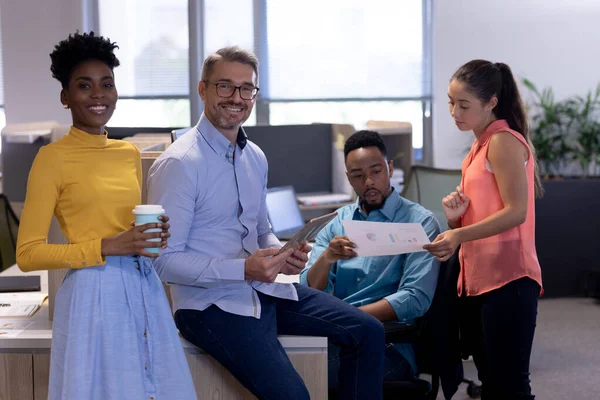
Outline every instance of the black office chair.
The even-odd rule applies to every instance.
[[[10,205],[8,200],[4,194],[0,194],[0,272],[16,263],[16,245],[19,222],[19,220]]]
[[[384,382],[383,393],[385,399],[435,400],[441,385],[446,398],[451,398],[461,383],[465,382],[469,384],[468,393],[473,398],[478,397],[480,389],[474,382],[464,378],[462,366],[461,349],[459,338],[459,306],[456,285],[460,268],[457,251],[448,261],[441,264],[439,277],[433,301],[428,311],[413,324],[394,321],[384,323],[386,343],[414,343],[419,372],[432,375],[432,382],[419,378],[408,381]],[[329,390],[329,398],[333,400],[338,399],[336,390]]]
[[[420,373],[426,373],[431,375],[432,379],[431,383],[422,379],[406,382],[388,382],[384,384],[384,398],[400,398],[401,395],[411,399],[435,400],[439,391],[441,378],[445,380],[444,389],[448,398],[455,393],[462,380],[463,375],[458,328],[459,321],[458,314],[458,301],[456,285],[460,268],[457,251],[448,261],[442,263],[433,300],[429,310],[412,326],[398,322],[389,322],[384,324],[386,331],[386,341],[391,343],[406,342],[414,343],[417,362]]]

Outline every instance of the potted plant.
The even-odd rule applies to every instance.
[[[589,175],[598,176],[598,163],[600,156],[600,123],[597,118],[600,110],[600,84],[597,85],[595,92],[589,91],[585,97],[575,96],[565,101],[565,112],[576,122],[575,127],[576,130],[571,152],[572,160],[577,161],[582,169],[582,178],[587,178]]]
[[[545,193],[535,204],[536,222],[536,245],[538,257],[542,270],[546,297],[581,296],[589,275],[589,269],[597,264],[597,253],[585,238],[594,238],[600,222],[600,179],[587,179],[599,175],[598,166],[600,162],[600,85],[583,96],[573,96],[561,101],[556,101],[551,87],[539,91],[531,81],[524,79],[523,83],[533,95],[533,100],[528,106],[531,119],[531,139],[537,150]],[[546,179],[553,176],[569,175],[582,179]],[[583,218],[574,218],[569,210],[574,210]]]
[[[542,176],[547,179],[551,177],[561,176],[570,153],[572,150],[568,142],[569,132],[574,122],[574,117],[568,113],[565,103],[556,101],[554,95],[552,88],[544,88],[541,92],[529,79],[523,79],[523,83],[531,92],[534,96],[534,101],[529,106],[530,118],[532,123],[531,128],[531,139],[536,151]]]
[[[531,122],[531,139],[536,149],[542,175],[545,179],[563,175],[569,163],[577,163],[581,169],[581,177],[597,176],[600,172],[597,167],[600,162],[600,83],[594,91],[590,91],[584,96],[573,96],[562,101],[555,100],[552,88],[545,88],[541,91],[529,80],[523,79],[523,83],[531,92],[534,96],[534,101],[529,106]]]

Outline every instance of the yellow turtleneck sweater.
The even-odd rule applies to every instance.
[[[101,254],[101,239],[128,230],[133,219],[132,208],[141,202],[141,192],[142,176],[139,150],[132,144],[124,141],[108,139],[106,135],[92,135],[71,126],[70,133],[57,141],[41,148],[33,163],[29,176],[26,197],[20,223],[17,245],[17,263],[22,271],[43,270],[66,268],[80,268],[103,265],[105,261]],[[69,243],[64,245],[46,243],[52,216],[56,216],[62,231]]]

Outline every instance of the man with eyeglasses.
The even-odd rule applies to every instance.
[[[251,113],[258,91],[258,60],[254,54],[236,47],[225,47],[204,60],[198,91],[204,103],[204,112],[197,125],[175,142],[156,160],[149,173],[149,203],[163,205],[170,218],[171,234],[167,248],[154,264],[162,280],[170,283],[177,327],[185,338],[214,357],[259,399],[309,399],[309,394],[301,378],[292,365],[278,339],[278,335],[327,336],[330,342],[340,346],[341,365],[339,371],[340,399],[380,399],[382,394],[384,346],[382,325],[378,320],[335,297],[305,286],[274,282],[279,273],[290,275],[298,274],[305,267],[311,247],[306,243],[299,249],[280,252],[281,244],[273,234],[267,217],[266,202],[267,160],[260,148],[250,141],[241,127]]]

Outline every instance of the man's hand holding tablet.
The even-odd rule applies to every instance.
[[[331,220],[337,216],[337,212],[333,212],[322,216],[312,219],[301,229],[280,249],[280,253],[285,251],[289,248],[293,248],[295,250],[299,249],[303,241],[309,242],[314,240],[319,231],[327,225]]]

